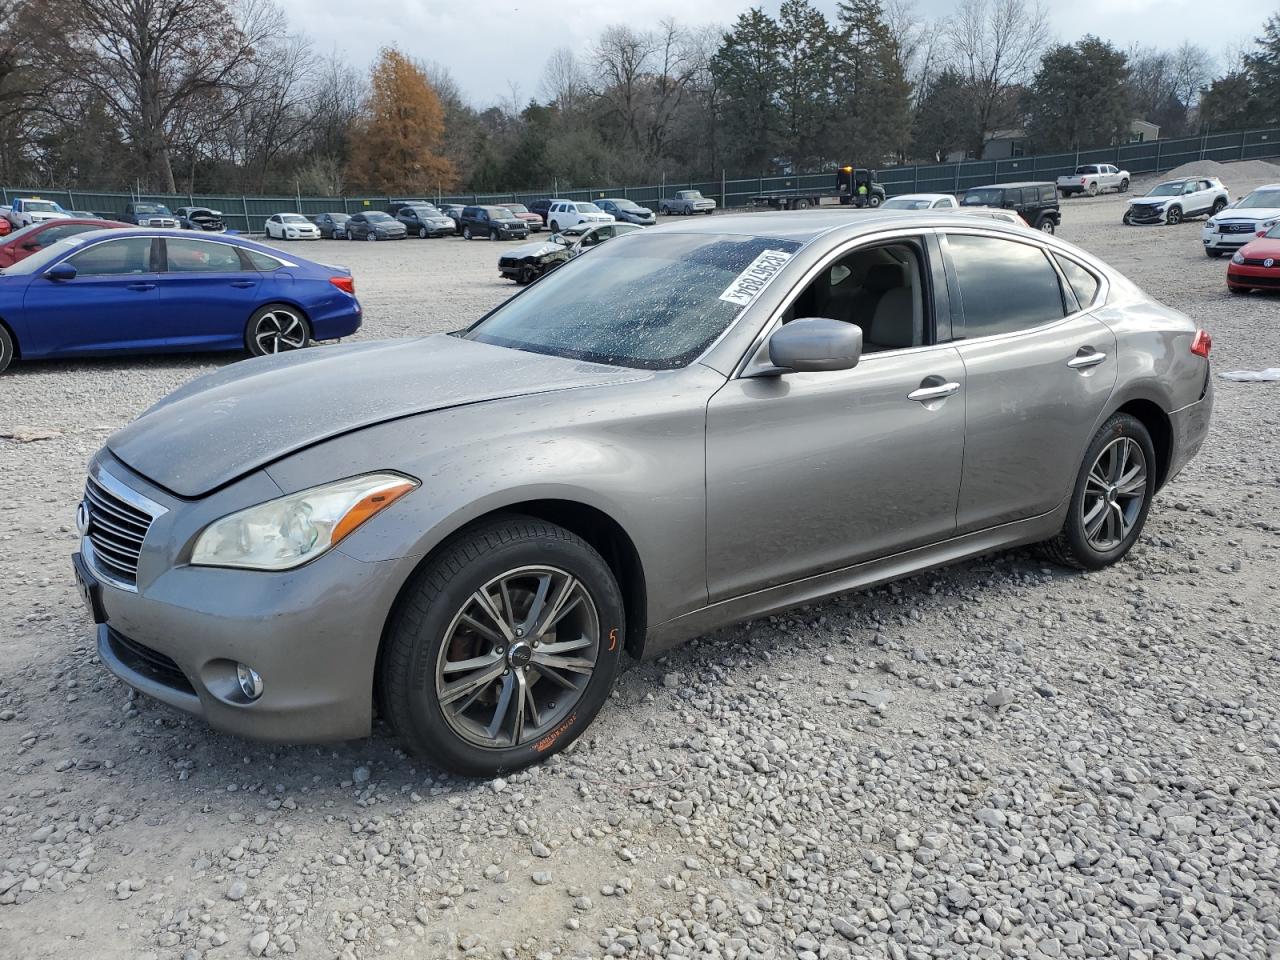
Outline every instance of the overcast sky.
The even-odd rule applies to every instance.
[[[536,95],[547,54],[560,45],[585,51],[604,27],[619,22],[642,28],[672,16],[685,25],[730,23],[751,4],[745,0],[703,0],[697,3],[664,0],[393,0],[279,0],[289,16],[292,29],[309,34],[320,51],[336,50],[363,69],[381,46],[393,44],[414,56],[446,65],[473,104],[483,107],[510,97],[510,83],[516,83],[522,102]],[[1174,48],[1189,39],[1206,47],[1216,57],[1259,34],[1268,4],[1217,6],[1194,0],[1050,0],[1051,26],[1058,40],[1073,41],[1088,31],[1124,47],[1135,41]],[[943,18],[956,8],[955,0],[915,0],[921,18]],[[837,0],[818,0],[817,6],[833,19]],[[762,7],[776,15],[780,0],[764,0]]]

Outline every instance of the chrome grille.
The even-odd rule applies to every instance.
[[[92,545],[94,562],[103,574],[125,585],[135,586],[139,558],[144,538],[154,518],[149,514],[117,496],[91,476],[85,486],[85,503],[88,514],[88,523],[85,535]]]

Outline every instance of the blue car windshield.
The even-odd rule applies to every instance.
[[[43,248],[37,252],[0,271],[4,276],[27,275],[37,273],[44,269],[48,264],[85,243],[84,235],[65,238]]]
[[[634,235],[599,246],[554,271],[486,316],[462,335],[468,339],[526,351],[625,367],[668,370],[688,365],[720,336],[800,246],[797,242],[748,236],[669,233],[665,235]]]

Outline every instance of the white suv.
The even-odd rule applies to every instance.
[[[547,223],[553,233],[557,233],[564,229],[582,223],[607,223],[614,222],[615,218],[610,214],[604,212],[593,203],[562,200],[552,200],[546,214]]]
[[[1206,253],[1209,257],[1214,258],[1233,252],[1256,238],[1259,232],[1269,230],[1280,222],[1280,183],[1273,183],[1259,187],[1240,200],[1216,213],[1205,224],[1202,231],[1202,239]]]

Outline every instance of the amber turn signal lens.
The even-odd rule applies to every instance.
[[[336,544],[366,521],[416,487],[415,483],[406,479],[393,482],[368,493],[351,507],[333,529],[330,542]]]

